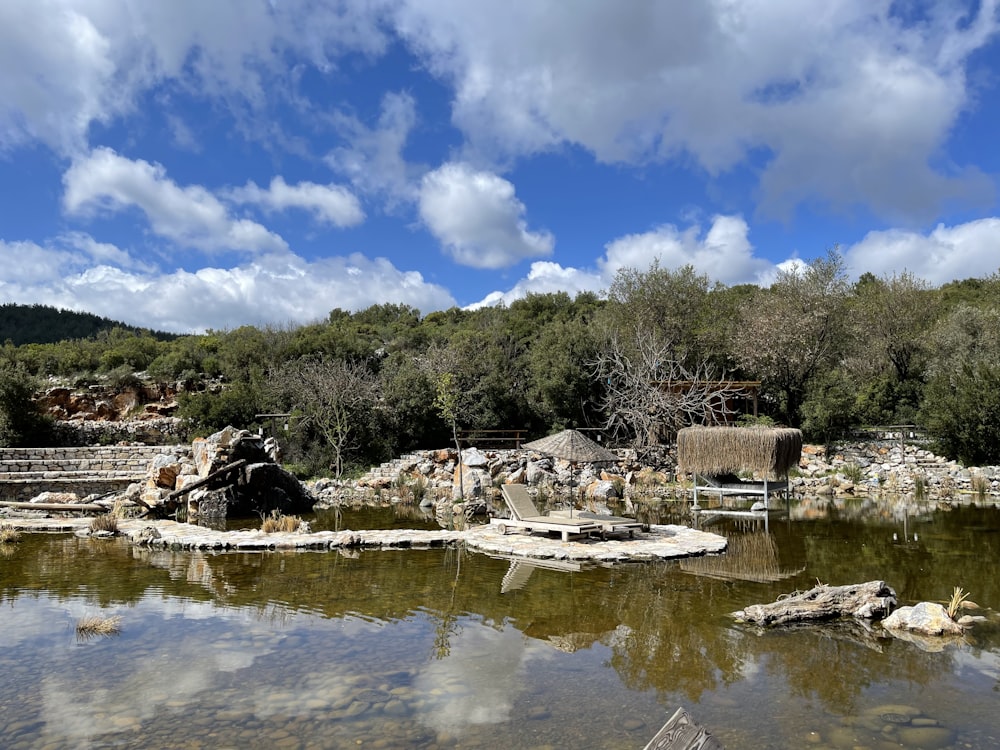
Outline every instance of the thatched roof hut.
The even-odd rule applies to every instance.
[[[802,437],[801,430],[786,428],[742,427],[688,427],[680,430],[677,436],[679,469],[686,472],[715,476],[750,471],[763,476],[787,476],[789,469],[797,465],[801,457]]]

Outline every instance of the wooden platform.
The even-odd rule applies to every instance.
[[[684,708],[680,707],[643,749],[646,750],[724,750],[723,746],[703,728],[696,724]]]

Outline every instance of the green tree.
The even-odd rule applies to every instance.
[[[9,447],[37,446],[46,444],[50,436],[51,422],[43,415],[34,399],[39,383],[27,371],[23,366],[5,361],[0,363],[0,446]]]
[[[935,439],[944,453],[969,465],[1000,462],[1000,307],[983,309],[960,304],[941,320],[931,336],[931,350],[935,353],[928,366],[928,380],[920,413],[921,422]]]
[[[734,331],[731,346],[736,359],[746,371],[760,378],[766,387],[780,397],[780,417],[788,424],[796,426],[801,422],[800,408],[813,377],[837,364],[848,345],[849,335],[847,302],[849,291],[843,257],[834,250],[804,267],[781,270],[770,288],[760,290],[740,305],[739,324]]]
[[[270,380],[272,389],[280,404],[293,413],[296,430],[310,430],[319,436],[331,454],[331,466],[337,478],[342,476],[347,459],[360,448],[359,436],[370,430],[379,395],[377,378],[365,364],[341,359],[319,356],[306,356],[286,363],[273,371]]]

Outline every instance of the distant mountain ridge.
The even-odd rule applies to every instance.
[[[16,346],[35,343],[43,344],[75,339],[83,339],[95,336],[101,332],[117,328],[137,333],[147,330],[88,313],[72,311],[38,304],[29,305],[6,303],[0,306],[0,343],[10,341]],[[176,338],[176,334],[154,331],[149,331],[156,339],[167,340]]]

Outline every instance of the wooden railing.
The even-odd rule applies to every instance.
[[[526,434],[526,430],[478,429],[471,429],[467,430],[460,430],[458,433],[459,443],[470,446],[477,445],[487,447],[507,447],[520,448]]]

